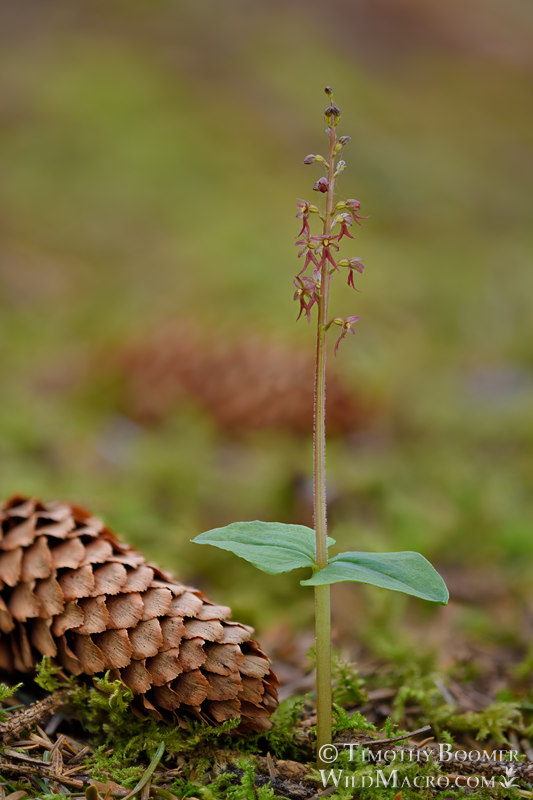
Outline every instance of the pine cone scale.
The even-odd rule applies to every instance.
[[[191,671],[205,664],[207,659],[206,653],[204,648],[205,644],[205,640],[198,638],[188,640],[184,640],[181,644],[180,650],[181,654],[181,662],[185,671]]]
[[[5,553],[0,561],[0,580],[13,588],[19,581],[21,576],[23,552],[21,548]]]
[[[68,630],[81,627],[86,618],[83,610],[76,602],[72,601],[66,603],[64,610],[59,614],[53,618],[51,630],[54,637],[60,637]]]
[[[52,565],[54,569],[66,568],[75,569],[83,565],[86,555],[86,549],[79,539],[72,539],[66,540],[60,544],[54,546],[51,552]],[[40,541],[45,541],[44,536]],[[47,576],[38,576],[42,578]]]
[[[32,624],[30,639],[31,643],[36,650],[44,655],[52,658],[57,655],[57,648],[50,631],[51,624],[51,620],[38,619]]]
[[[127,686],[136,694],[143,694],[151,689],[151,685],[150,675],[143,661],[132,660],[129,665],[122,670],[122,678]]]

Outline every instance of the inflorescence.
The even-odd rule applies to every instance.
[[[296,245],[299,249],[298,257],[303,259],[303,267],[293,281],[294,299],[300,301],[298,320],[304,312],[309,323],[311,319],[311,311],[314,305],[319,306],[327,283],[328,287],[335,274],[343,269],[347,269],[347,285],[357,291],[354,275],[363,273],[364,265],[360,257],[337,258],[342,239],[354,239],[354,225],[362,225],[361,220],[369,218],[360,215],[360,201],[353,199],[342,200],[333,205],[335,179],[345,170],[346,163],[343,159],[336,160],[337,155],[351,140],[346,134],[337,138],[336,129],[340,119],[340,109],[334,104],[331,87],[326,87],[325,91],[331,101],[325,111],[326,130],[330,143],[330,154],[329,161],[320,154],[310,154],[305,157],[304,164],[320,164],[328,173],[316,181],[312,189],[326,195],[326,212],[322,214],[317,206],[305,200],[298,200],[296,217],[302,220],[301,228],[296,238]],[[354,333],[354,324],[360,318],[355,315],[344,318],[336,316],[323,324],[326,331],[332,324],[340,327],[341,331],[335,346],[335,355],[342,339],[349,333]],[[323,224],[322,233],[315,235],[311,234],[310,222],[312,215],[317,215]]]

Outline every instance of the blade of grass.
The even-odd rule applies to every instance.
[[[163,741],[159,746],[152,760],[139,781],[129,794],[127,794],[122,800],[129,800],[134,797],[141,791],[151,778],[164,753],[165,746]]]

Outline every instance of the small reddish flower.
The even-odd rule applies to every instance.
[[[313,240],[315,237],[302,239],[296,241],[296,245],[301,248],[298,254],[298,258],[305,256],[305,261],[303,267],[297,275],[301,275],[305,272],[310,262],[312,262],[316,268],[320,266],[315,254],[316,248],[317,246]]]
[[[318,302],[318,294],[320,286],[320,280],[316,278],[303,277],[297,276],[293,282],[295,288],[295,292],[293,298],[294,300],[298,299],[300,303],[300,308],[297,321],[300,319],[303,311],[305,311],[308,323],[310,320],[310,314],[312,306]]]
[[[297,212],[296,217],[301,218],[305,216],[309,216],[310,212],[310,205],[307,201],[299,199],[297,203]]]
[[[335,240],[337,238],[335,237],[322,234],[311,237],[312,242],[313,241],[318,243],[321,249],[321,260],[319,265],[321,268],[327,259],[337,271],[338,270],[338,266],[331,253],[331,249],[333,248],[338,251],[339,247]]]
[[[341,327],[341,333],[335,345],[334,354],[336,355],[341,340],[344,339],[347,334],[354,334],[355,332],[353,327],[354,323],[359,320],[359,316],[350,316],[346,318],[336,318],[331,321],[335,324]]]
[[[304,200],[299,200],[297,204],[297,212],[296,217],[302,219],[302,227],[298,234],[297,233],[297,238],[303,235],[309,236],[310,232],[309,223],[310,207],[308,202]]]
[[[334,218],[333,223],[333,227],[339,223],[341,227],[340,232],[337,237],[338,241],[340,242],[344,236],[352,239],[355,237],[349,232],[348,228],[352,225],[352,216],[348,213],[341,213]]]
[[[320,177],[313,186],[313,190],[318,191],[325,194],[328,190],[329,184],[327,177]]]
[[[349,272],[348,276],[347,285],[350,286],[356,290],[354,283],[354,272],[363,273],[364,269],[364,265],[361,259],[357,257],[353,257],[348,259],[341,259],[338,263],[339,266],[348,268]]]
[[[297,212],[296,217],[301,218],[303,223],[300,231],[297,235],[297,238],[303,235],[308,236],[310,235],[309,218],[312,213],[319,213],[317,206],[310,204],[304,200],[299,200],[297,204]]]
[[[360,209],[361,205],[360,202],[354,199],[347,199],[344,204],[346,208],[348,208],[353,219],[356,224],[361,225],[359,221],[361,219],[368,219],[368,216],[361,216],[357,213]]]

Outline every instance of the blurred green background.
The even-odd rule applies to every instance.
[[[232,438],[188,400],[153,426],[131,418],[120,404],[113,354],[175,320],[213,339],[261,337],[312,349],[313,333],[302,321],[296,326],[291,283],[298,266],[294,246],[296,197],[316,200],[311,187],[320,173],[301,164],[305,154],[325,149],[323,86],[331,84],[342,113],[341,133],[351,135],[339,195],[358,198],[369,218],[350,254],[363,257],[367,267],[356,296],[339,282],[333,293],[336,314],[360,313],[357,335],[344,344],[334,365],[346,384],[380,409],[355,434],[333,439],[328,453],[332,530],[341,545],[353,549],[419,549],[436,563],[449,580],[455,601],[448,610],[434,609],[440,639],[464,635],[532,636],[533,413],[532,131],[533,7],[525,0],[434,3],[411,0],[251,3],[247,0],[104,1],[19,0],[0,9],[0,236],[0,484],[3,497],[17,491],[84,504],[163,566],[204,588],[261,629],[309,627],[312,595],[289,578],[267,578],[227,555],[189,544],[189,538],[207,527],[246,518],[309,520],[311,438],[270,431]],[[339,588],[336,614],[337,638],[346,642],[366,618],[386,617],[404,598],[383,599],[375,590]],[[248,390],[244,378],[234,393]]]

